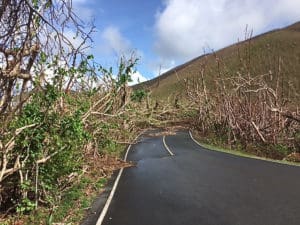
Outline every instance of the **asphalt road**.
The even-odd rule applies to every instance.
[[[300,167],[291,166],[253,159],[245,158],[223,153],[203,149],[192,140],[187,131],[180,131],[175,136],[166,136],[165,141],[175,156],[170,156],[163,144],[162,137],[152,137],[144,135],[139,143],[133,146],[128,156],[128,160],[136,162],[136,167],[128,168],[124,170],[112,201],[103,222],[103,225],[218,225],[300,225]]]

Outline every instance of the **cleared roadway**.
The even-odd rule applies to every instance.
[[[136,166],[124,170],[112,201],[102,224],[107,225],[218,225],[300,225],[300,167],[291,166],[259,160],[240,157],[224,153],[207,150],[196,144],[189,135],[188,131],[180,131],[175,135],[166,137],[165,142],[175,156],[171,156],[164,146],[162,137],[152,137],[145,134],[140,138],[140,142],[131,148],[127,160],[135,162]]]

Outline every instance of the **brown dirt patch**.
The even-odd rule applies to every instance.
[[[294,152],[290,154],[284,158],[284,160],[292,162],[300,162],[300,153]]]
[[[125,162],[125,161],[117,157],[106,154],[100,154],[102,155],[96,154],[92,154],[92,155],[85,157],[90,159],[87,163],[88,167],[86,172],[92,172],[96,173],[98,177],[109,177],[114,171],[119,169],[133,166],[133,164],[129,162]]]
[[[178,131],[188,129],[188,127],[180,125],[176,126],[172,126],[163,128],[163,130],[153,133],[147,134],[147,136],[151,137],[168,136],[176,135],[176,131],[177,133]]]

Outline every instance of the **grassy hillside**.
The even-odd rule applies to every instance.
[[[238,72],[244,74],[249,74],[252,76],[269,73],[272,73],[273,77],[270,81],[270,85],[276,85],[278,79],[285,92],[293,102],[299,103],[300,95],[299,97],[300,83],[300,22],[299,22],[285,28],[271,31],[242,42],[237,43],[213,53],[201,56],[194,59],[167,72],[156,78],[138,85],[134,88],[145,88],[151,90],[152,96],[159,99],[168,97],[181,96],[185,95],[185,91],[184,79],[193,79],[199,77],[201,69],[204,69],[208,87],[213,88],[214,80],[219,77],[223,78],[235,76]]]

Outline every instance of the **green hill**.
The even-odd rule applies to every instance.
[[[255,76],[262,74],[272,74],[272,79],[269,80],[270,85],[273,86],[277,84],[279,79],[285,94],[295,103],[300,103],[300,94],[299,96],[300,84],[300,21],[285,28],[274,30],[238,43],[209,54],[203,55],[174,68],[163,74],[153,79],[137,85],[133,88],[144,88],[150,90],[154,98],[165,99],[169,97],[180,96],[184,97],[185,93],[185,80],[197,79],[203,70],[205,74],[207,85],[213,91],[215,79],[236,76],[237,73],[248,74]]]

